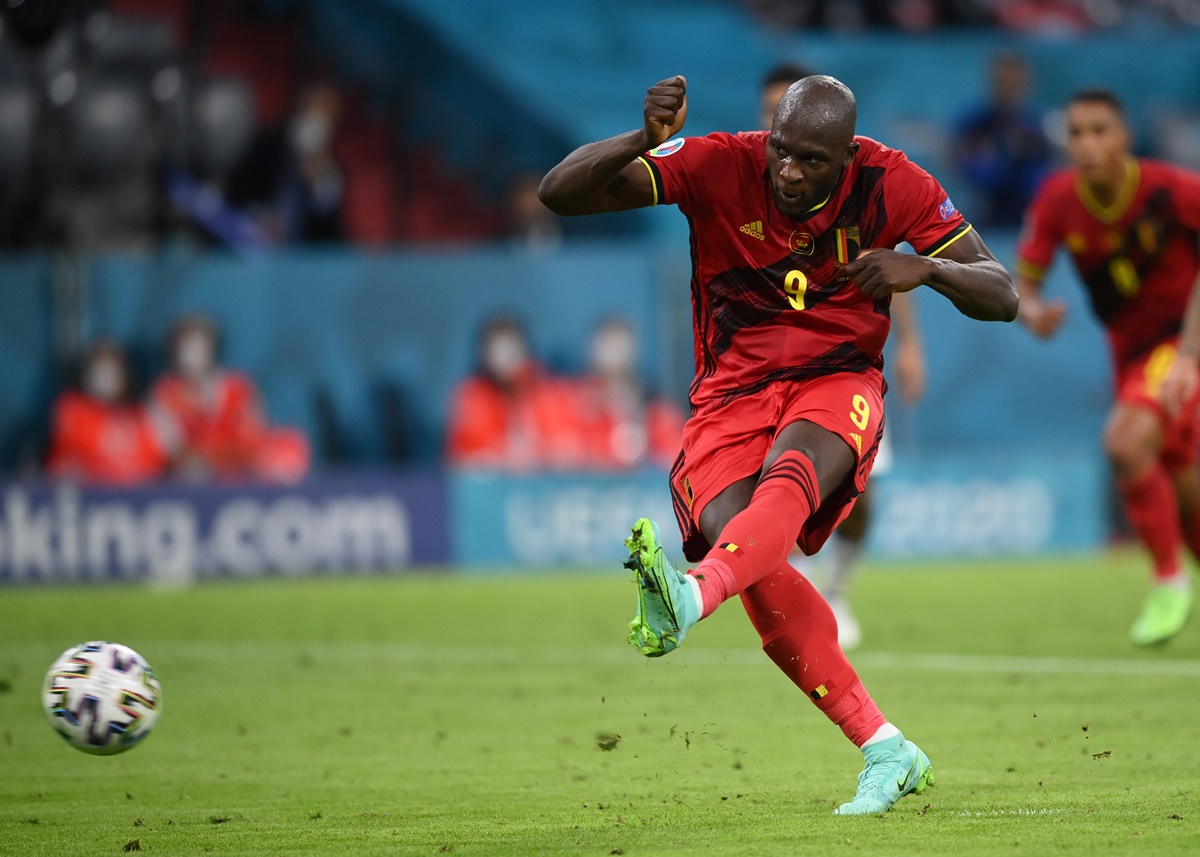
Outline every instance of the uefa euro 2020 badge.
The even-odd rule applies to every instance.
[[[679,137],[668,141],[653,149],[647,153],[652,157],[659,158],[666,157],[682,149],[685,143],[685,138]]]

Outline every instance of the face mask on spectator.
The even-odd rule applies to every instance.
[[[600,332],[592,344],[590,359],[593,372],[603,375],[625,375],[634,372],[636,358],[636,347],[632,334],[624,328],[613,327]]]
[[[194,379],[203,377],[215,366],[215,347],[210,337],[202,333],[195,332],[186,334],[179,340],[176,351],[175,362],[178,369],[183,375]]]
[[[484,349],[483,362],[486,372],[501,383],[511,383],[515,381],[525,365],[528,358],[526,346],[522,338],[514,333],[502,332],[494,335],[489,339]]]
[[[113,403],[123,394],[124,384],[123,369],[117,361],[107,358],[101,358],[93,361],[88,365],[84,373],[83,386],[88,395],[106,403]]]

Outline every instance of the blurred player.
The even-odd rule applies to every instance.
[[[1075,95],[1067,105],[1068,149],[1073,166],[1052,175],[1041,187],[1030,207],[1018,249],[1018,290],[1021,296],[1021,319],[1037,337],[1050,337],[1060,328],[1066,310],[1062,303],[1039,298],[1041,280],[1059,244],[1068,248],[1096,315],[1106,328],[1114,366],[1116,399],[1104,431],[1104,447],[1115,471],[1127,518],[1153,561],[1153,586],[1130,632],[1133,643],[1143,645],[1164,642],[1179,632],[1189,618],[1193,599],[1190,582],[1180,563],[1181,541],[1200,557],[1200,483],[1195,466],[1200,439],[1195,376],[1200,344],[1200,319],[1190,320],[1188,334],[1180,344],[1181,323],[1200,270],[1200,176],[1163,163],[1132,158],[1130,136],[1120,101],[1106,90],[1088,90]]]
[[[928,758],[883,717],[837,643],[836,621],[824,599],[786,560],[793,543],[814,554],[846,515],[866,483],[883,425],[881,351],[887,335],[889,295],[928,284],[973,318],[1010,320],[1018,307],[1011,281],[935,180],[897,151],[854,134],[857,112],[853,93],[834,78],[812,75],[791,86],[777,107],[771,130],[672,139],[687,119],[686,81],[674,76],[649,88],[644,103],[642,128],[579,148],[544,177],[539,195],[557,214],[578,215],[675,203],[690,219],[692,238],[696,378],[689,391],[693,410],[670,483],[688,560],[702,560],[690,575],[681,574],[664,558],[655,523],[639,519],[627,544],[639,592],[638,614],[630,625],[632,643],[646,656],[666,655],[682,643],[689,628],[739,593],[768,655],[864,753],[865,764],[854,799],[838,808],[837,814],[879,813],[933,780]],[[924,255],[904,255],[889,249],[906,239]]]
[[[834,534],[826,549],[829,561],[819,587],[834,613],[838,628],[838,641],[844,650],[851,650],[861,643],[861,627],[851,608],[847,593],[848,586],[860,562],[871,520],[871,490],[862,493],[846,518]],[[924,393],[926,378],[925,358],[916,315],[915,300],[906,293],[893,294],[890,311],[896,343],[893,367],[902,398],[909,404],[915,403]],[[779,101],[790,85],[812,73],[798,65],[786,64],[771,69],[760,84],[760,123],[764,130],[769,129]],[[891,448],[885,431],[872,472],[877,477],[884,475],[891,466]],[[804,573],[803,560],[797,557],[792,564]]]

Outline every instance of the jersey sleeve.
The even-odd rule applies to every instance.
[[[685,213],[691,213],[704,207],[714,182],[714,177],[722,174],[721,166],[730,154],[730,135],[717,133],[703,137],[684,137],[672,139],[639,157],[637,161],[649,171],[654,185],[654,204],[675,204]]]
[[[936,256],[972,229],[936,179],[919,166],[901,156],[887,171],[884,183],[884,203],[891,223],[896,232],[897,243],[907,241],[920,255]]]
[[[1045,182],[1038,191],[1026,212],[1023,226],[1016,245],[1016,264],[1017,274],[1033,283],[1040,283],[1053,259],[1056,248],[1061,240],[1060,230],[1056,226],[1057,220],[1053,215],[1053,185]]]
[[[1184,228],[1200,231],[1200,173],[1180,168],[1173,168],[1171,178],[1171,185],[1175,199],[1176,214]]]

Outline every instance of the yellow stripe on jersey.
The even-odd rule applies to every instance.
[[[657,206],[659,203],[657,183],[656,177],[653,169],[644,157],[638,157],[637,161],[641,162],[649,174],[651,180],[652,192],[652,206]]]
[[[1101,203],[1081,176],[1077,176],[1075,188],[1077,197],[1089,213],[1098,220],[1109,225],[1115,224],[1126,214],[1137,192],[1141,177],[1140,166],[1136,158],[1130,156],[1125,159],[1125,176],[1123,184],[1113,202],[1107,206]]]
[[[1018,275],[1027,279],[1036,284],[1041,281],[1046,271],[1046,267],[1032,263],[1022,259],[1018,259],[1015,265],[1016,271]]]
[[[961,238],[973,230],[972,224],[966,224],[966,228],[926,255],[929,257],[935,257]]]

